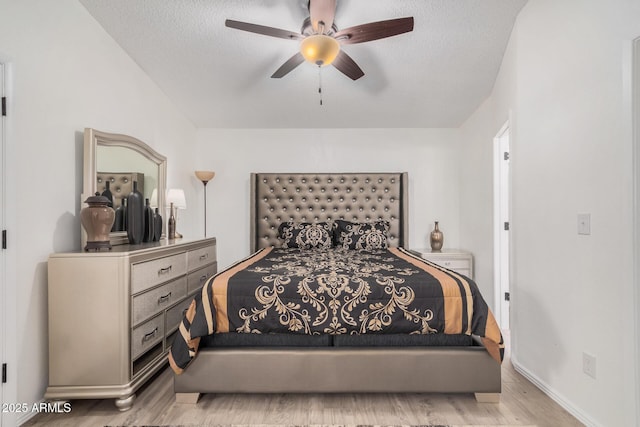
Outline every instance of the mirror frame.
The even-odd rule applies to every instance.
[[[90,128],[84,128],[84,149],[83,192],[81,202],[81,206],[85,205],[85,200],[89,197],[95,194],[97,186],[97,146],[107,146],[122,147],[130,149],[140,154],[158,166],[157,192],[158,196],[158,206],[163,214],[164,212],[166,187],[167,159],[142,141],[127,135],[103,132]],[[112,232],[110,235],[110,241],[112,246],[128,244],[127,232]],[[84,247],[86,243],[86,232],[82,228],[82,242],[81,247]],[[165,236],[164,229],[161,237]]]

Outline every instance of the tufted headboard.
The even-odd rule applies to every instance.
[[[138,181],[137,188],[140,193],[144,194],[144,173],[124,173],[102,172],[96,172],[96,190],[101,193],[106,189],[106,181],[110,181],[110,188],[113,198],[114,209],[121,205],[121,199],[128,196],[133,190],[133,181]]]
[[[278,228],[281,223],[290,220],[297,222],[314,222],[339,219],[362,222],[383,219],[390,221],[389,246],[405,246],[408,242],[408,177],[406,173],[251,173],[251,251],[266,247],[279,245]]]

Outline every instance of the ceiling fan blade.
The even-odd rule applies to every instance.
[[[299,52],[294,55],[282,65],[279,69],[275,71],[271,78],[281,78],[287,74],[294,69],[303,62],[304,62],[304,58],[300,52]]]
[[[355,62],[355,61],[342,50],[341,50],[336,58],[332,63],[333,66],[341,72],[353,80],[356,80],[365,75],[362,70]]]
[[[227,27],[268,36],[287,39],[294,40],[299,40],[303,38],[302,34],[271,27],[248,23],[228,19],[224,22]]]
[[[336,0],[310,0],[309,5],[310,20],[313,28],[316,33],[328,33],[332,28],[334,22],[336,7]]]
[[[353,44],[366,42],[376,40],[393,36],[412,31],[414,26],[414,18],[412,17],[394,19],[369,23],[351,27],[338,31],[334,37],[342,44]]]

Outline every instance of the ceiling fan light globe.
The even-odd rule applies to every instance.
[[[340,52],[340,44],[336,39],[330,36],[319,34],[309,36],[302,40],[300,47],[300,52],[307,62],[320,66],[326,66],[332,63]]]

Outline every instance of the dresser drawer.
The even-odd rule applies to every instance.
[[[133,329],[131,337],[131,351],[132,359],[135,359],[164,339],[164,316],[161,314]]]
[[[187,289],[187,293],[190,294],[200,289],[208,279],[217,273],[217,262],[206,267],[191,273],[188,276],[187,283],[188,281]]]
[[[133,297],[132,312],[132,326],[137,324],[169,307],[187,296],[187,278],[184,276],[173,281]]]
[[[166,320],[165,325],[165,330],[167,334],[169,334],[178,327],[191,303],[193,300],[193,298],[187,298],[173,307],[168,310],[167,311],[165,316]]]
[[[204,266],[212,263],[216,261],[216,247],[217,246],[213,245],[202,248],[188,251],[187,254],[187,261],[188,271],[192,271],[200,268]]]
[[[182,275],[186,274],[186,268],[187,264],[186,257],[186,253],[182,253],[174,255],[131,265],[131,285],[133,294],[137,293],[161,283],[171,280]]]
[[[451,249],[444,249],[440,252],[433,252],[429,249],[414,249],[412,252],[433,263],[446,268],[473,279],[473,255],[469,252],[463,250]]]

